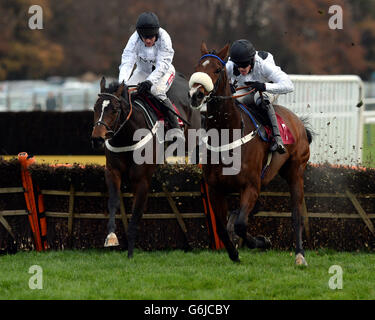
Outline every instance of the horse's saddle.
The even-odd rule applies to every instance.
[[[151,95],[135,95],[132,102],[134,106],[142,111],[145,115],[146,121],[148,125],[150,130],[154,125],[158,121],[164,121],[164,125],[167,127],[169,126],[169,122],[164,120],[169,118],[165,116],[168,111],[168,109],[161,100]],[[173,103],[174,110],[177,114],[181,114],[180,113],[176,106]],[[181,127],[183,126],[183,122],[178,118],[178,121]]]
[[[249,116],[257,130],[257,132],[261,139],[266,142],[271,142],[273,138],[273,134],[270,121],[267,115],[258,107],[246,105],[237,102],[237,106],[239,107]],[[276,112],[276,115],[280,134],[284,144],[294,144],[295,140],[292,134],[281,116]]]

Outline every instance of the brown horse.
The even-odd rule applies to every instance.
[[[208,185],[210,199],[217,222],[218,235],[224,244],[230,257],[234,261],[239,261],[238,252],[226,228],[228,208],[226,196],[232,192],[240,192],[240,206],[238,216],[231,216],[229,220],[234,219],[234,232],[243,239],[245,244],[250,248],[268,248],[270,244],[269,240],[264,237],[253,237],[247,232],[248,216],[253,209],[260,193],[261,187],[266,185],[279,173],[287,182],[290,188],[292,213],[292,218],[296,239],[296,265],[307,265],[302,244],[303,219],[301,215],[304,197],[303,182],[304,171],[310,155],[309,145],[312,138],[311,132],[306,128],[304,123],[291,111],[281,106],[275,106],[275,110],[282,118],[294,136],[295,143],[286,146],[287,153],[281,154],[274,152],[272,156],[272,160],[263,178],[261,172],[267,162],[270,144],[264,141],[257,135],[255,126],[243,109],[237,106],[232,94],[225,68],[225,60],[228,54],[229,45],[228,44],[217,53],[215,51],[209,52],[204,42],[201,46],[201,52],[202,56],[190,80],[190,95],[192,108],[199,109],[205,101],[207,106],[206,123],[206,130],[213,129],[241,129],[243,141],[237,140],[233,145],[240,143],[239,151],[241,158],[239,173],[231,175],[223,175],[223,169],[227,166],[221,162],[217,164],[211,164],[209,158],[203,166],[204,177]],[[233,142],[233,137],[234,133],[229,139]],[[233,153],[237,150],[232,148]]]
[[[156,167],[156,144],[161,142],[154,129],[159,125],[161,121],[153,121],[152,114],[148,110],[152,108],[147,102],[154,101],[151,96],[137,96],[135,87],[130,89],[123,84],[113,83],[107,89],[104,76],[100,84],[100,93],[94,107],[94,126],[91,137],[93,149],[101,149],[105,147],[106,162],[105,173],[106,182],[109,193],[108,208],[109,212],[108,233],[105,246],[117,246],[118,242],[115,232],[115,215],[120,207],[121,181],[129,185],[134,195],[131,219],[128,226],[128,258],[132,257],[139,223],[146,205],[151,180]],[[178,73],[170,89],[167,93],[172,102],[176,104],[181,116],[191,127],[196,129],[200,128],[200,116],[199,112],[191,109],[189,105],[188,92],[188,81]],[[152,162],[139,162],[134,154],[147,145],[152,147]],[[134,142],[135,133],[142,128],[147,129],[147,133],[139,142]],[[185,135],[186,137],[187,126],[185,126]],[[187,238],[185,244],[188,248]]]

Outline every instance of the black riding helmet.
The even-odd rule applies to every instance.
[[[147,38],[153,37],[154,36],[158,36],[160,26],[158,16],[152,12],[143,12],[138,18],[136,24],[136,29],[140,37]]]
[[[252,68],[254,64],[254,57],[256,53],[256,51],[254,47],[251,42],[245,39],[239,39],[241,40],[236,40],[232,45],[230,49],[230,58],[233,63],[239,67],[243,67],[244,68],[250,65],[251,65]]]

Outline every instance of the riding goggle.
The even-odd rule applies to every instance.
[[[249,61],[245,62],[235,63],[236,67],[239,68],[246,68],[253,63],[251,62],[253,61]]]
[[[142,35],[142,38],[146,40],[149,39],[151,39],[157,36],[155,35]]]

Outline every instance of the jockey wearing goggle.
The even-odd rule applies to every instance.
[[[249,96],[237,99],[242,103],[246,104],[255,103],[265,109],[272,125],[273,135],[275,140],[271,147],[271,151],[277,151],[284,154],[286,150],[279,132],[276,115],[272,104],[276,99],[278,94],[285,94],[294,90],[294,86],[288,75],[277,66],[275,64],[272,54],[262,51],[256,51],[250,41],[242,39],[234,42],[231,47],[230,52],[230,59],[226,65],[227,74],[233,87],[251,86],[248,90],[254,89],[258,92],[254,96],[254,101],[250,100]],[[263,95],[263,101],[261,98],[259,92],[265,92]],[[237,91],[237,94],[242,92]]]
[[[126,85],[138,85],[138,93],[143,94],[150,93],[161,100],[167,108],[174,111],[173,105],[166,94],[172,84],[175,77],[175,69],[172,63],[174,52],[171,39],[167,31],[160,27],[159,20],[156,14],[152,12],[144,12],[138,18],[136,24],[136,30],[130,38],[122,54],[121,64],[119,68],[119,82],[124,81]],[[165,113],[172,127],[180,129],[176,116],[170,112]],[[184,139],[183,132],[179,130],[179,138]],[[132,74],[135,63],[137,67]]]

